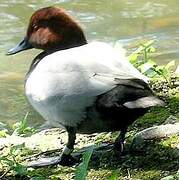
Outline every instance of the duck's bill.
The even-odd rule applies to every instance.
[[[27,38],[24,38],[19,44],[9,50],[6,55],[12,55],[25,50],[33,48],[33,46],[28,42]]]

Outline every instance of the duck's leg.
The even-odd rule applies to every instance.
[[[114,149],[116,150],[121,154],[122,153],[124,149],[124,145],[125,135],[127,131],[127,128],[123,128],[125,129],[122,129],[119,135],[116,139],[114,145]]]
[[[61,155],[59,156],[53,157],[41,158],[37,160],[29,162],[27,166],[30,167],[42,167],[52,165],[61,164],[59,165],[69,166],[74,164],[78,161],[76,159],[71,156],[71,154],[74,148],[74,145],[76,137],[76,132],[75,128],[71,127],[66,127],[66,129],[68,133],[68,140],[67,144],[64,149]]]
[[[71,127],[66,127],[66,128],[68,135],[68,141],[61,155],[61,158],[59,164],[64,165],[71,165],[75,163],[76,162],[74,158],[71,155],[72,151],[73,153],[74,147],[74,146],[76,138],[76,132],[75,128]]]

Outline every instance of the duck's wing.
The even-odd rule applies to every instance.
[[[81,47],[79,47],[80,51],[80,56],[83,57],[82,60],[83,61],[88,64],[93,63],[95,64],[96,62],[100,65],[101,63],[101,68],[100,66],[96,66],[97,70],[97,72],[101,73],[104,72],[105,74],[105,68],[102,66],[106,66],[108,67],[108,71],[109,69],[113,70],[108,74],[113,74],[117,76],[120,76],[121,79],[132,78],[141,79],[146,82],[150,79],[141,73],[130,63],[125,54],[125,50],[122,47],[117,49],[115,48],[114,48],[108,44],[100,42],[93,42]],[[92,68],[95,70],[95,67]]]
[[[88,51],[88,48],[83,47],[82,51],[87,57],[83,59],[80,63],[83,68],[89,72],[87,78],[92,86],[93,87],[99,90],[95,95],[99,97],[103,96],[104,104],[118,104],[118,106],[124,105],[128,108],[138,108],[142,107],[144,108],[162,104],[162,101],[160,101],[155,97],[153,93],[149,87],[147,82],[148,78],[140,73],[126,58],[124,54],[116,51],[115,49],[103,43],[92,43],[88,45],[91,51]]]
[[[147,83],[140,79],[130,78],[132,79],[121,79],[117,77],[113,78],[113,82],[115,85],[113,88],[106,92],[99,95],[98,96],[96,103],[97,106],[101,108],[125,108],[133,109],[142,108],[146,108],[159,105],[164,105],[163,101],[156,97],[150,88]],[[96,74],[96,76],[97,80],[102,79],[101,74],[98,78]],[[102,80],[106,79],[106,77]],[[109,83],[109,78],[108,81]]]
[[[153,92],[150,89],[147,83],[146,84],[143,80],[137,79],[124,79],[116,78],[117,77],[113,78],[113,83],[115,83],[115,86],[111,89],[97,96],[95,101],[91,107],[87,109],[88,115],[91,119],[95,119],[92,117],[96,117],[96,123],[98,123],[98,117],[102,117],[103,124],[107,123],[106,127],[104,124],[106,130],[110,129],[110,128],[114,130],[120,130],[118,129],[124,130],[133,122],[139,117],[146,113],[149,107],[155,106],[160,105],[158,106],[164,105],[164,102],[154,96]],[[99,76],[98,78],[96,74],[96,78],[99,80]],[[106,81],[106,77],[103,79],[103,83],[105,78]],[[109,78],[107,82],[108,84],[109,80]],[[101,75],[100,79],[102,79]]]

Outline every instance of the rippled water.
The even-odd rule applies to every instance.
[[[160,1],[154,0],[106,0],[87,0],[60,0],[56,1],[48,0],[41,0],[37,1],[33,0],[0,0],[0,121],[11,123],[23,118],[27,111],[31,112],[29,119],[32,124],[40,121],[38,115],[32,111],[25,98],[23,92],[23,87],[24,75],[27,70],[30,63],[33,58],[38,52],[37,50],[32,50],[20,53],[15,56],[5,56],[7,49],[14,46],[24,36],[29,17],[37,9],[41,7],[53,5],[63,7],[81,23],[83,27],[88,40],[99,40],[111,43],[118,41],[120,42],[131,52],[139,41],[143,39],[152,39],[156,40],[155,45],[160,53],[156,53],[155,57],[159,63],[163,64],[172,59],[176,60],[179,65],[179,0],[164,0]]]

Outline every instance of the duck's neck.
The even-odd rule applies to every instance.
[[[27,79],[35,68],[40,61],[46,56],[50,54],[51,53],[49,53],[45,51],[42,52],[36,56],[33,60],[27,73],[26,72],[25,83]]]
[[[87,41],[83,32],[84,31],[77,31],[73,30],[72,32],[67,32],[67,34],[64,34],[64,36],[65,38],[58,42],[53,42],[55,43],[50,46],[48,46],[48,49],[44,50],[47,54],[50,54],[57,51],[68,49],[81,46],[87,44]]]
[[[79,41],[73,41],[72,43],[64,42],[66,41],[59,43],[60,44],[50,49],[45,50],[43,51],[47,54],[55,53],[54,52],[67,49],[78,47],[83,45],[87,44],[87,42],[85,39],[82,43],[82,41],[78,42]]]

